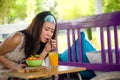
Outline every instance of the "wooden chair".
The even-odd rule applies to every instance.
[[[82,66],[87,68],[87,70],[105,71],[120,71],[120,46],[119,48],[120,44],[118,41],[120,41],[119,33],[117,32],[120,32],[120,26],[119,28],[120,22],[120,11],[116,11],[118,12],[105,13],[92,16],[80,18],[80,19],[71,20],[67,21],[59,22],[58,25],[57,31],[59,35],[59,31],[63,30],[67,32],[66,37],[67,35],[67,40],[68,56],[68,62],[63,62],[59,61],[59,64],[62,65],[81,66],[80,67]],[[82,61],[83,57],[82,59],[83,53],[82,55],[81,35],[78,33],[83,30],[88,28],[98,28],[99,30],[100,38],[99,38],[101,46],[101,63],[85,63]],[[78,55],[80,56],[76,56],[75,43],[76,35],[78,39],[78,43],[79,47],[78,50],[79,54]],[[107,40],[107,44],[108,56],[105,55],[105,39]],[[113,61],[112,49],[116,50],[115,51],[115,64]],[[75,53],[71,56],[71,52],[70,48],[72,44],[73,46],[74,52]],[[111,31],[113,31],[113,38],[110,37],[112,37]],[[79,61],[76,61],[76,58],[79,57]],[[105,37],[104,31],[105,33],[105,30],[107,35]],[[111,39],[114,39],[114,42],[110,42],[113,40]],[[107,56],[108,61],[107,63],[106,60],[107,62],[106,58]],[[114,43],[114,46],[112,46],[112,43]],[[71,61],[72,58],[73,58],[74,61]],[[58,46],[60,45],[58,41]],[[58,47],[57,49],[59,49]],[[94,59],[94,56],[93,57]]]

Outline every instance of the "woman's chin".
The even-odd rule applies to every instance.
[[[48,39],[44,39],[40,41],[43,43],[47,43],[48,41]]]
[[[47,43],[47,41],[40,41],[43,43]]]

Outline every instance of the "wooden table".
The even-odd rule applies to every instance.
[[[46,68],[46,70],[44,70],[36,72],[23,73],[17,72],[3,72],[2,75],[9,76],[10,77],[14,77],[24,79],[29,79],[36,78],[40,78],[54,75],[59,74],[71,73],[75,72],[84,71],[87,69],[85,67],[81,67],[69,66],[61,66],[59,65],[58,67]]]

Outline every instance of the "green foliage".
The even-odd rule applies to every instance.
[[[103,8],[103,12],[109,12],[120,11],[120,0],[103,0],[103,6],[102,4]]]
[[[36,0],[36,7],[35,12],[36,14],[42,11],[43,11],[43,6],[41,5],[43,5],[42,1],[44,0]]]
[[[36,7],[35,14],[36,14],[42,11],[47,11],[48,10],[52,12],[52,14],[54,14],[57,19],[58,15],[58,11],[56,9],[58,2],[57,4],[57,0],[36,0],[36,4],[37,8]]]
[[[26,14],[27,14],[26,21],[30,21],[31,23],[31,21],[35,15],[36,3],[36,1],[34,0],[27,0],[26,3],[26,9],[27,7]]]
[[[1,18],[0,19],[0,23],[4,24],[5,23],[9,23],[15,20],[16,19],[24,19],[26,16],[26,11],[25,13],[26,9],[26,0],[0,0],[0,6],[1,6],[0,10],[0,14]]]
[[[22,20],[27,16],[26,13],[26,0],[15,0],[14,4],[10,6],[12,6],[10,9],[8,17],[8,23],[13,22],[15,20]]]
[[[7,18],[8,14],[10,11],[9,7],[10,9],[14,2],[14,0],[10,1],[12,0],[0,0],[0,14],[1,18],[0,19],[0,23],[6,23],[7,22]]]
[[[77,18],[81,18],[79,17],[94,15],[95,13],[95,7],[94,9],[95,4],[95,0],[0,0],[0,16],[1,16],[0,20],[0,24],[10,23],[14,23],[20,21],[29,21],[38,13],[42,11],[48,10],[52,12],[59,21],[59,19],[62,20],[67,20]],[[102,7],[103,5],[103,12],[108,12],[119,11],[120,9],[120,0],[102,0],[103,4]]]
[[[0,10],[0,16],[1,16],[0,20],[0,24],[10,23],[14,23],[20,21],[27,21],[27,22],[31,21],[36,14],[42,11],[47,10],[48,7],[50,11],[53,12],[54,15],[58,14],[57,13],[55,10],[55,6],[57,6],[52,4],[56,4],[56,0],[0,0],[0,7],[1,5]]]
[[[60,16],[62,17],[60,18],[66,20],[71,19],[78,18],[84,16],[93,15],[94,13],[94,5],[92,4],[94,4],[92,0],[58,0],[57,4],[58,3],[59,3],[57,7],[59,8],[57,8],[59,12],[58,11],[59,15]],[[64,8],[61,7],[65,6],[64,7]]]

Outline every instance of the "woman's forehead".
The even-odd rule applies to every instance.
[[[43,27],[45,27],[55,29],[55,24],[54,24],[50,22],[44,22]]]

